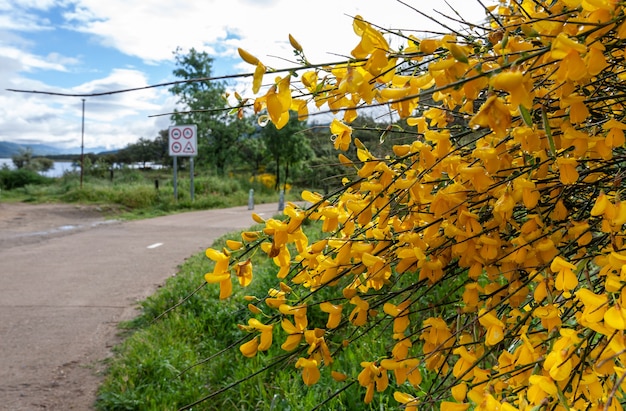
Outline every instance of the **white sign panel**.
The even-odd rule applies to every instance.
[[[196,125],[181,125],[177,126],[169,126],[169,141],[168,143],[170,156],[186,156],[188,157],[197,155],[197,129]]]

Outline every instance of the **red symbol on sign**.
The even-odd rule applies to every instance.
[[[181,135],[181,130],[177,128],[171,130],[171,137],[176,140],[180,138],[182,134]]]
[[[187,142],[183,151],[184,153],[191,154],[195,152],[194,147],[190,142]]]
[[[192,138],[194,134],[193,129],[192,129],[188,127],[188,128],[183,129],[183,137],[187,139],[188,139]]]
[[[171,150],[173,153],[177,153],[181,152],[182,148],[182,144],[178,142],[174,142],[171,146]]]

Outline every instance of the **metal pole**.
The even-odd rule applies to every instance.
[[[81,140],[81,160],[80,158],[81,164],[80,183],[80,187],[82,190],[83,186],[84,166],[84,127],[85,121],[84,123],[85,117],[85,100],[83,97],[82,102],[82,119]]]
[[[174,171],[173,176],[174,194],[174,198],[176,202],[178,197],[177,190],[177,156],[174,156],[173,159],[173,167]]]
[[[194,200],[194,157],[190,157],[190,196],[192,203]]]

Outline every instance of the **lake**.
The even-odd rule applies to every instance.
[[[80,169],[79,167],[73,168],[73,162],[69,161],[55,161],[53,168],[52,168],[46,172],[41,174],[48,177],[60,177],[67,171],[79,171]],[[12,159],[8,158],[0,158],[0,169],[6,164],[10,169],[14,169],[14,165]]]

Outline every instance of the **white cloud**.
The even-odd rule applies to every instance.
[[[4,47],[0,45],[0,56],[8,60],[18,61],[20,66],[20,71],[30,71],[34,69],[38,69],[60,71],[64,72],[67,71],[67,65],[76,64],[77,60],[72,58],[63,57],[57,53],[51,53],[47,56],[38,56],[13,47]]]
[[[164,63],[171,64],[174,50],[180,46],[184,52],[193,47],[200,51],[206,51],[217,59],[230,58],[237,62],[233,70],[250,72],[253,68],[239,61],[236,49],[241,47],[260,58],[266,64],[277,68],[292,66],[293,62],[288,61],[293,55],[287,38],[290,33],[302,44],[309,60],[315,64],[340,60],[337,54],[348,55],[359,41],[352,29],[352,16],[358,14],[385,29],[444,30],[395,0],[368,1],[358,0],[212,0],[175,2],[168,0],[0,0],[0,140],[21,141],[48,141],[74,146],[80,134],[81,99],[10,93],[3,92],[6,87],[33,90],[53,90],[51,86],[37,79],[40,73],[80,71],[82,75],[93,69],[92,77],[62,91],[73,93],[89,93],[141,87],[155,81],[148,72]],[[170,124],[166,116],[151,118],[147,116],[172,111],[176,102],[166,89],[148,89],[140,91],[86,99],[86,146],[121,147],[142,137],[151,138]],[[55,30],[51,22],[59,18],[65,19],[59,26],[84,38],[69,50],[54,49],[36,53],[33,45],[19,34]],[[100,45],[143,60],[147,65],[130,67],[122,63],[106,70],[89,67],[90,43]],[[449,0],[467,20],[476,22],[485,17],[478,2],[464,0]],[[444,0],[415,0],[409,3],[434,17],[443,19],[431,10],[443,10],[452,15]],[[46,13],[52,10],[57,14],[54,19]]]
[[[82,111],[82,99],[78,97],[73,98],[23,93],[0,92],[0,131],[0,140],[20,142],[52,142],[65,148],[78,146],[81,131]],[[85,147],[94,147],[119,148],[136,141],[139,137],[154,138],[160,129],[167,128],[170,119],[147,118],[152,114],[163,110],[163,105],[170,97],[166,90],[149,89],[136,92],[118,94],[107,96],[86,98],[85,107]],[[146,75],[136,70],[116,69],[106,77],[81,84],[71,89],[55,91],[70,93],[87,93],[147,86]],[[26,90],[41,90],[48,87],[23,78],[18,86]]]
[[[55,4],[60,2],[53,0],[24,0],[14,1],[10,0],[0,2],[0,11],[3,11],[0,15],[0,29],[7,30],[35,31],[51,29],[49,21],[33,11],[47,10]]]
[[[178,45],[184,49],[210,47],[225,54],[234,55],[235,49],[224,50],[221,43],[246,47],[252,52],[278,55],[289,58],[290,54],[287,37],[290,32],[302,43],[311,55],[311,60],[325,61],[334,53],[348,53],[358,40],[351,29],[351,17],[359,13],[367,20],[389,29],[423,28],[433,30],[442,28],[395,0],[367,2],[359,0],[319,0],[315,2],[300,0],[253,1],[249,0],[214,0],[191,2],[174,2],[162,0],[129,1],[125,0],[78,0],[77,7],[81,12],[81,17],[76,19],[76,29],[97,36],[103,44],[149,61],[171,60],[171,53]],[[477,21],[485,16],[478,4],[470,1],[457,1],[456,7],[469,21]],[[433,12],[433,8],[446,11],[452,16],[443,0],[418,1],[424,12],[444,21],[442,17]],[[447,24],[458,25],[447,20]]]

